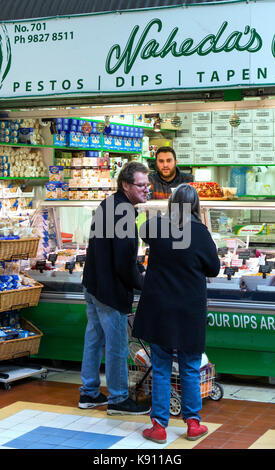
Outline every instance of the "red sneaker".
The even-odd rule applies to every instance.
[[[187,434],[186,438],[189,440],[196,440],[208,433],[208,429],[206,426],[202,425],[200,425],[200,422],[196,419],[195,419],[189,418],[191,419],[187,419],[186,422],[188,427]]]
[[[162,444],[166,442],[167,435],[166,432],[165,428],[162,426],[153,418],[152,421],[153,427],[148,429],[143,430],[143,437],[154,442]]]

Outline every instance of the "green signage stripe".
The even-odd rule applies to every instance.
[[[59,96],[78,95],[87,95],[87,97],[91,95],[97,96],[109,94],[110,96],[114,95],[141,94],[143,95],[151,93],[158,94],[172,91],[177,92],[184,92],[188,90],[193,91],[220,89],[231,88],[233,89],[237,87],[244,89],[251,88],[265,87],[270,86],[274,86],[274,83],[260,83],[256,85],[254,84],[247,84],[243,85],[239,84],[218,86],[192,87],[188,88],[188,87],[183,88],[177,87],[167,88],[163,88],[159,90],[154,89],[146,90],[112,91],[80,91],[64,93],[65,92],[54,92],[54,94],[28,95],[22,95],[14,97],[1,97],[0,101],[13,100],[24,98],[38,98]]]

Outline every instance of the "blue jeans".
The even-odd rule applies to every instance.
[[[113,404],[126,400],[128,397],[128,373],[127,360],[129,352],[128,345],[127,320],[127,316],[100,302],[84,288],[84,293],[87,304],[87,315],[88,321],[85,333],[85,340],[81,372],[82,384],[80,388],[80,392],[93,398],[97,397],[100,392],[100,367],[103,355],[103,349],[105,346],[105,364],[106,384],[109,392],[108,403]]]
[[[169,425],[168,424],[170,413],[171,381],[171,377],[174,349],[164,348],[154,344],[150,344],[152,371],[152,407],[150,417],[155,419],[160,424],[165,427]],[[198,413],[202,407],[202,402],[200,386],[200,376],[201,354],[192,354],[177,350],[177,355],[178,359],[181,390],[181,408],[182,418],[185,420],[190,418],[201,419]]]

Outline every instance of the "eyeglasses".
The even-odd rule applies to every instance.
[[[142,184],[132,183],[132,185],[134,185],[140,188],[141,189],[146,189],[144,188],[148,189],[152,186],[151,185],[150,183],[146,184]]]

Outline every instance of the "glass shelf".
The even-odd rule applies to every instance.
[[[0,146],[20,147],[37,148],[53,148],[53,145],[36,145],[32,144],[16,143],[12,143],[0,142]]]
[[[42,177],[28,177],[25,176],[21,177],[0,177],[0,180],[48,180],[49,177],[48,176]]]
[[[101,152],[101,151],[110,153],[121,154],[139,154],[143,152],[141,151],[133,151],[113,150],[101,148],[80,147],[68,147],[54,146],[54,149],[57,150],[66,150],[75,151],[73,150],[80,151],[94,151]]]

